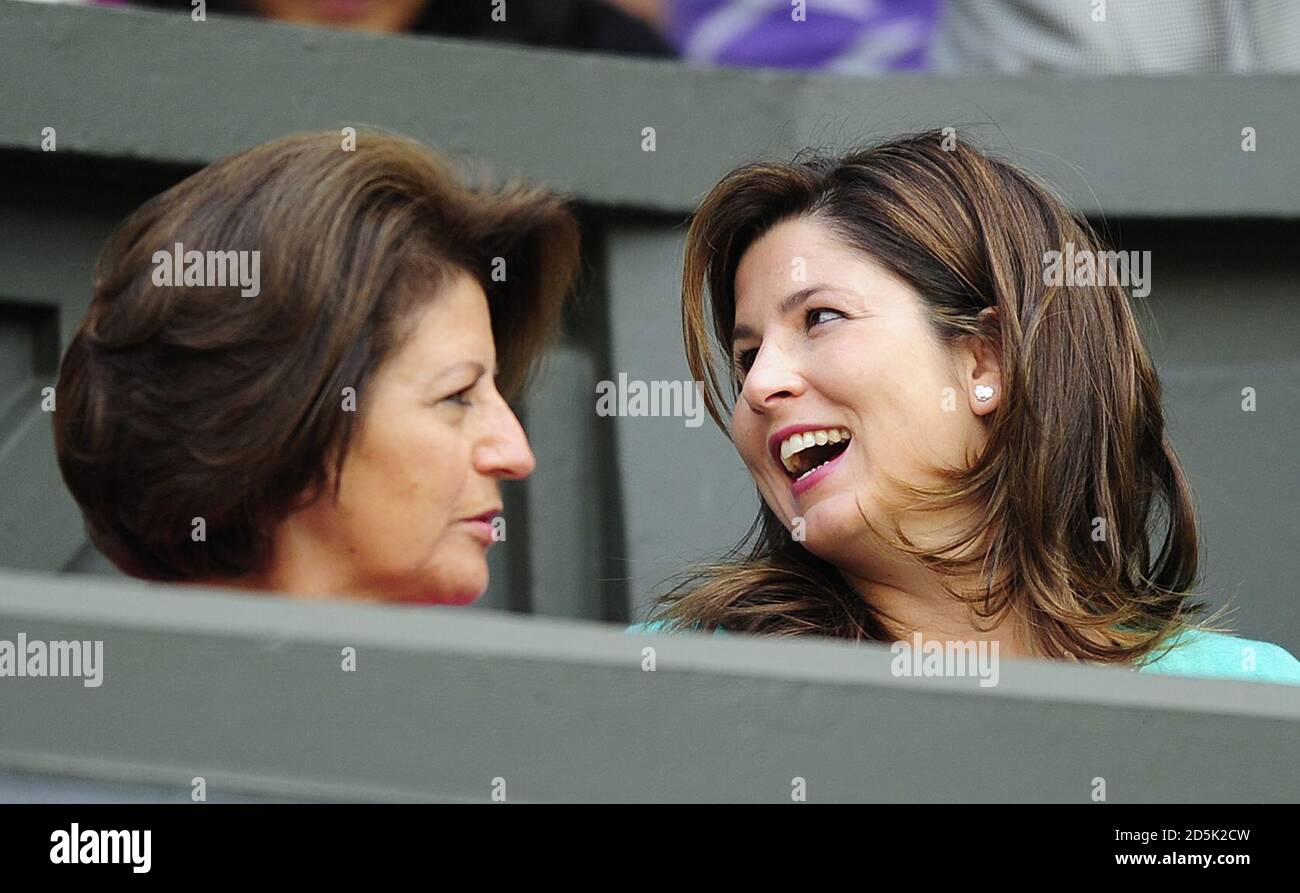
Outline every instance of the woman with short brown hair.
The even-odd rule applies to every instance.
[[[486,549],[494,540],[499,480],[526,477],[534,463],[526,439],[503,396],[517,392],[553,329],[578,267],[578,230],[563,203],[541,190],[515,185],[496,191],[470,191],[428,149],[401,137],[363,131],[352,148],[337,133],[291,135],[214,163],[146,203],[117,229],[102,253],[95,276],[93,303],[61,362],[54,422],[59,464],[97,547],[125,573],[149,579],[214,583],[313,595],[344,594],[380,600],[466,602],[481,594],[487,583]]]

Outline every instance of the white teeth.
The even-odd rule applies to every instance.
[[[794,473],[799,469],[791,461],[792,457],[804,450],[813,446],[846,442],[852,438],[848,429],[836,428],[834,429],[820,429],[793,434],[781,443],[779,454],[783,464],[789,472]],[[805,476],[811,469],[803,472],[800,476]]]

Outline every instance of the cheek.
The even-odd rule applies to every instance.
[[[393,444],[394,448],[388,456],[391,479],[401,490],[392,494],[395,503],[388,508],[395,515],[402,515],[422,537],[434,534],[451,522],[459,506],[460,497],[470,471],[470,453],[465,441],[426,426],[409,429],[402,438]]]
[[[914,326],[899,324],[874,331],[871,343],[838,343],[818,356],[815,387],[849,412],[858,431],[866,465],[882,467],[906,479],[913,478],[932,461],[948,462],[962,453],[964,416],[969,416],[962,392],[951,376],[942,348]]]
[[[934,465],[955,465],[961,461],[974,419],[959,383],[949,378],[946,366],[918,363],[909,370],[896,370],[888,380],[888,385],[881,397],[878,423],[872,427],[872,442],[880,442],[887,454],[887,461],[900,473],[912,478],[927,475]]]
[[[438,430],[436,422],[410,415],[404,423],[387,425],[383,430],[374,430],[356,452],[353,467],[345,473],[346,505],[353,517],[353,535],[368,542],[371,554],[388,556],[388,561],[403,564],[418,560],[452,520],[469,465],[468,450],[459,439]]]
[[[773,464],[769,456],[766,438],[768,433],[766,425],[755,415],[746,408],[737,407],[733,415],[732,426],[732,437],[740,456],[750,472],[764,503],[788,526],[789,520],[795,513],[793,499],[784,473]]]
[[[754,472],[759,467],[765,447],[762,443],[763,433],[758,419],[741,400],[733,411],[731,430],[733,441],[740,456],[747,466]]]

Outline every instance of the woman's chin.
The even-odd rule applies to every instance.
[[[483,595],[482,591],[471,591],[468,592],[449,595],[441,594],[435,597],[430,601],[425,603],[440,604],[451,606],[467,606],[478,600]]]
[[[787,525],[791,532],[804,546],[815,554],[821,549],[833,548],[852,540],[866,530],[859,511],[857,502],[852,493],[831,494],[803,508],[802,514],[797,514],[794,523]]]
[[[472,551],[451,556],[427,568],[419,580],[414,580],[410,595],[404,600],[423,605],[467,606],[473,603],[483,596],[489,585],[489,566],[482,548],[475,545]]]
[[[434,605],[467,606],[481,598],[488,588],[489,575],[487,565],[484,561],[481,567],[465,567],[462,573],[440,575],[436,577],[410,581],[410,585],[401,587],[401,592],[394,592],[389,600],[395,603],[415,605]]]
[[[422,605],[467,606],[478,600],[484,594],[485,587],[441,588],[421,592],[412,597],[398,599],[399,603]]]

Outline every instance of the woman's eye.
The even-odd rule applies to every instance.
[[[473,385],[455,393],[444,399],[449,402],[462,406],[468,406],[472,405],[469,398],[469,394]]]
[[[735,365],[737,370],[742,376],[748,373],[754,362],[757,351],[754,348],[740,352],[735,359]]]
[[[817,308],[808,311],[806,318],[806,329],[810,329],[817,325],[835,318],[841,318],[845,315],[839,311],[828,308]]]

